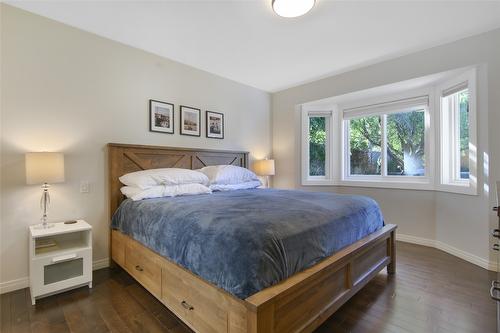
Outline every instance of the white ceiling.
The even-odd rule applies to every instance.
[[[318,0],[312,11],[302,17],[294,19],[281,18],[272,12],[271,0],[225,1],[183,1],[7,1],[12,5],[97,34],[263,90],[272,92],[327,76],[451,41],[500,27],[500,1],[340,1]]]

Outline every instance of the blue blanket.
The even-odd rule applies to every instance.
[[[125,200],[114,214],[111,226],[130,236],[149,248],[239,298],[244,299],[253,294],[313,265],[333,253],[382,228],[383,220],[378,204],[368,197],[328,193],[269,189],[252,189],[182,197],[151,199],[139,201]]]

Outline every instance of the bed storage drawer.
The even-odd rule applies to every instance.
[[[228,314],[226,310],[228,307],[227,300],[215,289],[208,287],[203,287],[198,280],[196,282],[194,277],[178,268],[172,269],[173,264],[167,264],[163,266],[162,279],[162,300],[174,313],[185,321],[195,330],[202,333],[219,333],[228,332]]]
[[[161,294],[161,266],[157,259],[157,255],[153,252],[134,241],[130,240],[125,244],[125,268],[133,277],[155,296],[159,298]]]

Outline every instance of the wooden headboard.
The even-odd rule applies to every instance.
[[[123,185],[119,182],[119,177],[127,173],[156,168],[168,168],[173,167],[191,169],[197,169],[211,165],[234,165],[248,168],[248,152],[240,151],[213,150],[205,149],[182,148],[158,146],[137,145],[109,143],[108,148],[109,191],[110,205],[110,215],[114,213],[123,199],[120,189]]]

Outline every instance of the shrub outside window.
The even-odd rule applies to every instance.
[[[414,110],[414,111],[391,114],[387,115],[387,174],[393,176],[425,176],[425,109]]]
[[[352,119],[349,122],[349,144],[350,150],[349,154],[350,162],[350,175],[381,175],[382,169],[382,140],[381,131],[382,125],[380,116],[370,116],[368,117],[364,117]]]
[[[309,176],[326,176],[326,156],[327,134],[327,121],[326,117],[322,116],[313,116],[309,118]]]

